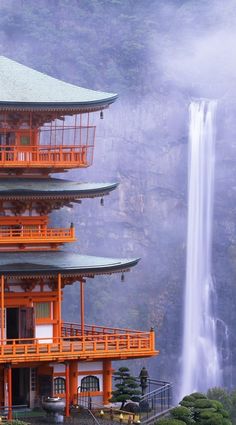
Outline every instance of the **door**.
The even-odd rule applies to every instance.
[[[32,307],[22,307],[20,308],[19,309],[19,339],[23,338],[25,339],[30,338],[34,338],[35,332],[34,310],[34,308]],[[29,340],[31,341],[25,341],[29,343],[33,341]]]

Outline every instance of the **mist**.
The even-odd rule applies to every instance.
[[[218,341],[225,387],[233,388],[236,375],[236,340],[234,334],[236,289],[235,285],[236,263],[236,179],[236,125],[235,121],[236,67],[235,41],[236,37],[236,1],[179,1],[137,0],[51,1],[41,0],[40,9],[34,0],[1,0],[0,5],[0,53],[58,78],[86,87],[119,93],[119,100],[104,113],[104,120],[100,120],[98,115],[94,118],[98,126],[94,163],[90,169],[69,172],[66,177],[80,181],[120,181],[119,188],[105,199],[105,206],[101,207],[98,200],[85,200],[71,210],[63,210],[52,215],[54,222],[66,225],[72,221],[76,224],[78,241],[74,249],[80,253],[116,257],[143,257],[138,266],[125,276],[125,282],[121,282],[119,276],[101,277],[87,281],[85,310],[87,322],[110,326],[129,327],[148,330],[152,325],[157,331],[156,347],[161,355],[148,361],[138,360],[128,366],[137,373],[145,363],[152,377],[178,382],[181,357],[183,322],[183,296],[185,280],[187,205],[188,107],[192,97],[218,99],[216,159],[216,174],[213,239],[213,270],[218,299]],[[77,284],[65,289],[64,318],[75,321],[79,311]],[[225,323],[229,333],[229,342],[225,338]]]

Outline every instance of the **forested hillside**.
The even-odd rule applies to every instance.
[[[80,181],[120,181],[119,189],[106,198],[104,208],[95,200],[86,200],[72,210],[66,209],[54,214],[53,220],[65,225],[73,221],[77,226],[78,241],[74,249],[82,253],[119,257],[142,257],[141,263],[121,283],[120,276],[91,279],[86,285],[86,322],[147,329],[153,326],[157,331],[157,347],[160,351],[160,356],[145,363],[153,377],[178,381],[179,376],[182,338],[182,320],[185,265],[187,193],[187,168],[188,104],[192,96],[219,97],[215,214],[214,231],[213,266],[218,294],[219,344],[227,386],[233,385],[232,377],[236,361],[236,342],[234,334],[236,289],[235,282],[236,267],[235,182],[236,157],[235,142],[235,69],[228,71],[232,44],[231,40],[235,30],[235,15],[232,1],[225,8],[220,1],[197,1],[198,9],[195,1],[123,0],[0,0],[0,54],[64,80],[86,87],[119,93],[119,100],[104,115],[104,120],[99,120],[94,165],[91,169],[71,172],[67,176]],[[79,320],[79,290],[76,284],[65,290],[64,305],[64,317],[68,320]],[[224,32],[223,44],[218,42],[218,31]],[[133,368],[137,371],[144,363],[138,360]],[[208,49],[208,41],[213,39],[215,50]],[[214,30],[216,22],[219,29]],[[202,67],[203,60],[208,63]]]

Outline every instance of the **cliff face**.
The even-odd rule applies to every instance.
[[[119,189],[105,199],[105,207],[100,207],[98,200],[86,200],[74,209],[57,212],[52,218],[63,225],[75,221],[79,240],[74,249],[84,253],[109,256],[140,256],[143,260],[121,283],[119,275],[88,280],[86,288],[86,310],[87,322],[144,329],[154,326],[157,331],[157,347],[161,353],[159,357],[149,361],[147,366],[154,377],[178,381],[181,351],[186,247],[188,105],[192,96],[220,98],[217,119],[217,143],[213,257],[213,269],[218,298],[217,306],[219,339],[218,344],[222,355],[224,372],[227,385],[232,385],[236,376],[235,300],[236,250],[236,127],[235,123],[236,103],[235,61],[234,57],[236,20],[234,0],[229,0],[226,5],[219,0],[200,1],[118,0],[40,0],[40,6],[33,0],[3,0],[0,5],[0,53],[41,71],[82,86],[119,93],[120,99],[104,115],[104,120],[98,123],[97,139],[94,166],[90,169],[71,172],[67,176],[79,181],[120,181]],[[64,317],[68,320],[79,320],[79,300],[77,284],[65,290]],[[137,361],[135,366],[138,371],[142,362]]]

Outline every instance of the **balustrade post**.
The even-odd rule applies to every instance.
[[[7,367],[7,381],[8,399],[8,420],[12,420],[12,368],[11,364],[8,364]]]
[[[112,365],[111,361],[106,359],[106,360],[103,361],[103,403],[104,405],[108,404],[111,397],[112,387]]]
[[[153,352],[155,349],[155,334],[153,326],[150,330],[150,348]]]
[[[70,393],[69,372],[69,362],[65,362],[65,374],[66,380],[65,384],[66,396],[66,403],[65,412],[65,416],[68,417],[70,416]]]

